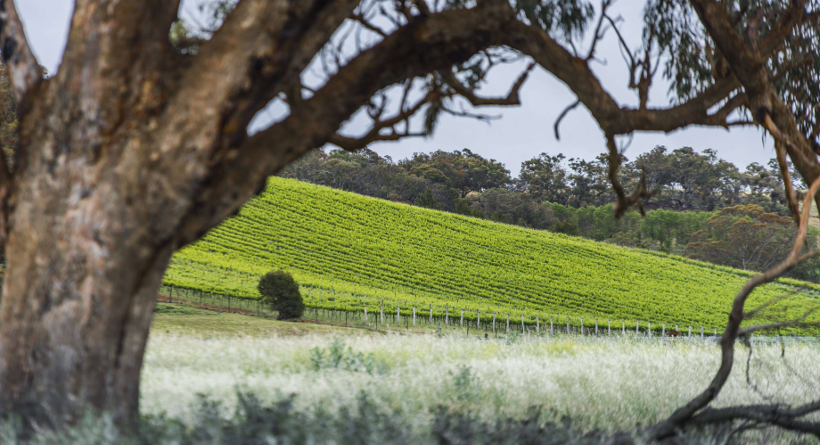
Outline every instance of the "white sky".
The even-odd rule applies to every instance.
[[[428,139],[406,139],[396,143],[386,143],[370,146],[376,151],[397,160],[410,156],[414,152],[449,151],[467,148],[485,157],[498,159],[516,176],[522,162],[544,152],[551,154],[562,153],[568,157],[591,159],[605,151],[603,135],[585,108],[579,106],[564,118],[560,128],[561,141],[554,138],[553,125],[559,113],[576,99],[566,87],[540,68],[536,68],[521,91],[522,106],[510,108],[480,109],[485,114],[502,114],[502,118],[489,124],[463,118],[443,117],[433,137]],[[636,133],[626,155],[630,160],[660,144],[672,149],[690,145],[698,151],[708,148],[716,149],[720,157],[732,162],[742,169],[751,162],[766,163],[774,154],[770,142],[762,143],[760,131],[755,128],[735,128],[730,130],[694,127],[668,134],[658,133]],[[56,72],[65,45],[73,0],[15,0],[32,48],[39,61],[52,74]],[[592,64],[607,91],[623,104],[637,104],[636,95],[626,88],[628,74],[616,45],[613,33],[598,45],[598,58],[606,60],[607,64]],[[641,27],[640,15],[643,2],[623,0],[615,4],[612,15],[622,14],[626,19],[621,29],[629,43],[639,43]],[[511,67],[500,71],[490,78],[487,91],[496,95],[505,94],[518,72]],[[666,86],[658,84],[653,88],[649,105],[659,107],[667,105]],[[351,134],[362,133],[366,127],[364,121],[355,119],[344,129]],[[272,106],[272,111],[261,113],[255,124],[276,117],[278,108]],[[191,14],[195,0],[183,0],[183,10]]]

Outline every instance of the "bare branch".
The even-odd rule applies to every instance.
[[[19,17],[13,0],[0,0],[0,28],[2,32],[0,36],[3,62],[8,67],[16,101],[19,106],[23,104],[27,93],[35,88],[43,80],[43,71],[33,54],[28,44],[22,23]]]
[[[617,172],[621,162],[621,155],[615,143],[614,135],[607,135],[607,146],[609,153],[608,178],[616,194],[617,200],[615,207],[615,218],[619,218],[631,207],[636,205],[643,216],[645,213],[640,199],[646,199],[650,198],[655,194],[647,189],[645,172],[642,170],[639,185],[631,195],[627,196],[617,176]]]
[[[485,98],[475,95],[474,90],[464,85],[458,80],[453,72],[448,70],[440,72],[442,78],[446,84],[452,88],[460,95],[467,99],[473,106],[485,106],[489,105],[506,106],[520,105],[519,90],[526,80],[531,70],[535,67],[535,63],[530,63],[512,86],[507,96],[503,98]]]
[[[796,289],[778,297],[771,299],[752,310],[743,314],[743,318],[747,320],[753,319],[759,313],[763,310],[788,298],[804,291],[807,287],[806,285],[802,285]]]
[[[404,138],[424,136],[424,133],[415,133],[410,131],[408,119],[413,115],[432,99],[433,94],[431,93],[415,103],[411,108],[404,109],[404,101],[406,96],[403,97],[399,112],[391,118],[383,120],[375,119],[370,131],[363,136],[358,138],[354,138],[336,134],[330,137],[328,142],[333,144],[347,151],[355,151],[366,147],[370,144],[379,141],[397,141]],[[400,131],[395,128],[401,121],[406,123],[404,131]],[[390,129],[389,133],[382,133],[383,129]]]
[[[606,29],[602,29],[603,22],[606,17],[606,12],[607,8],[612,4],[612,0],[602,0],[601,5],[601,14],[598,21],[593,34],[593,39],[588,52],[587,56],[584,60],[588,61],[593,59],[598,41],[604,37]]]
[[[802,260],[816,255],[820,250],[808,254],[800,255],[807,235],[808,223],[812,201],[820,188],[820,177],[810,184],[811,185],[804,197],[798,232],[794,245],[784,261],[766,272],[755,275],[748,280],[734,298],[727,325],[720,342],[722,354],[721,364],[713,379],[706,389],[681,408],[677,409],[668,419],[655,425],[648,429],[648,435],[656,440],[668,437],[679,427],[694,422],[697,416],[701,421],[717,418],[707,414],[715,411],[704,409],[720,392],[730,375],[734,361],[734,349],[736,340],[740,335],[745,303],[752,291],[759,286],[777,279],[797,265]],[[746,418],[776,424],[782,418],[734,417],[729,418]],[[820,431],[820,424],[812,423],[810,427]],[[794,428],[806,427],[794,424]],[[733,411],[723,411],[728,414]],[[770,405],[765,409],[772,409]]]
[[[800,224],[799,211],[794,189],[793,188],[791,176],[786,159],[786,154],[784,146],[784,138],[779,133],[775,140],[775,147],[778,164],[784,185],[787,202],[791,214],[796,224]],[[775,134],[776,128],[768,115],[766,118],[766,124],[769,129],[770,133]]]
[[[820,309],[820,305],[817,306],[806,311],[804,313],[800,318],[782,322],[766,324],[767,325],[759,325],[747,327],[739,330],[737,335],[740,337],[751,334],[755,332],[781,328],[786,327],[802,327],[817,326],[820,322],[804,322],[806,318]]]
[[[554,125],[554,130],[556,139],[560,141],[559,130],[559,125],[562,120],[568,113],[579,105],[580,101],[576,100],[575,102],[564,109],[559,115]]]

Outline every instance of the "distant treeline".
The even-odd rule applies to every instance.
[[[699,153],[688,147],[670,151],[660,146],[632,161],[623,158],[619,177],[628,190],[636,186],[643,170],[649,189],[657,192],[645,205],[646,217],[630,211],[620,220],[615,219],[612,204],[614,196],[607,178],[607,156],[588,161],[544,154],[524,162],[519,177],[513,178],[503,164],[480,156],[467,149],[451,152],[417,153],[411,158],[395,162],[388,156],[382,157],[368,149],[353,154],[338,149],[330,152],[315,151],[288,166],[279,175],[356,193],[434,209],[538,229],[569,234],[620,245],[669,252],[728,266],[761,271],[784,258],[795,232],[786,206],[784,190],[776,160],[771,160],[766,167],[754,162],[741,171],[731,163],[718,158],[714,149]],[[793,272],[792,277],[815,281],[819,264],[810,263]],[[799,190],[804,184],[793,184]]]

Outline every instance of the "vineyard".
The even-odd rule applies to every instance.
[[[256,286],[259,275],[273,269],[289,270],[300,284],[308,307],[374,313],[382,310],[410,314],[415,307],[420,316],[448,317],[469,320],[509,317],[511,322],[535,324],[537,317],[543,325],[552,315],[560,325],[567,317],[591,327],[596,318],[634,326],[646,320],[659,328],[661,323],[713,327],[724,325],[731,300],[751,273],[653,252],[633,249],[409,206],[280,178],[271,178],[264,192],[244,206],[240,213],[206,235],[203,239],[177,252],[163,280],[166,286],[249,299],[259,298]],[[776,317],[799,316],[819,302],[817,288],[813,287],[784,304],[772,305],[760,319],[760,323]],[[787,279],[758,288],[750,300],[749,308],[793,290],[799,283]]]

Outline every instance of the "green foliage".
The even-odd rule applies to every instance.
[[[566,40],[581,36],[589,21],[594,15],[594,9],[589,2],[578,0],[516,0],[515,5],[516,10],[522,15],[534,26],[547,31],[556,31]]]
[[[723,326],[734,295],[752,273],[649,251],[643,251],[417,208],[281,178],[271,178],[266,190],[243,207],[239,214],[208,233],[203,239],[175,253],[164,280],[164,284],[247,298],[259,298],[255,277],[271,269],[287,268],[303,287],[307,306],[358,312],[367,307],[370,318],[377,314],[382,303],[389,313],[400,307],[403,316],[413,311],[427,316],[431,307],[435,317],[465,309],[465,320],[475,320],[480,309],[483,321],[493,314],[519,321],[523,314],[527,324],[533,325],[537,314],[543,326],[552,314],[562,322],[570,316],[575,327],[582,316],[586,326],[594,326],[594,318],[646,322],[701,326]],[[783,280],[760,287],[750,298],[750,307],[794,289],[794,281]],[[813,293],[794,297],[785,315],[802,314],[813,301]],[[658,223],[659,232],[669,227]]]
[[[756,205],[726,207],[708,219],[703,230],[696,232],[687,246],[685,253],[692,258],[703,260],[731,267],[759,271],[764,271],[783,261],[793,246],[797,235],[797,229],[791,218],[768,213],[761,207]],[[799,266],[795,271],[800,278],[814,278],[820,262],[812,258]],[[802,253],[818,249],[818,229],[811,226]]]
[[[191,413],[192,423],[188,425],[179,420],[162,416],[144,417],[138,421],[138,434],[130,434],[116,424],[110,414],[98,415],[90,411],[69,429],[54,432],[44,429],[37,430],[32,438],[26,438],[19,421],[5,420],[0,424],[0,438],[5,445],[100,445],[113,443],[127,445],[209,445],[228,444],[237,445],[331,443],[342,445],[376,444],[391,445],[429,444],[522,445],[599,445],[613,442],[601,431],[584,432],[564,416],[558,422],[556,412],[544,413],[543,409],[531,407],[524,419],[502,417],[487,422],[469,411],[472,406],[454,408],[443,406],[434,407],[432,424],[419,426],[404,409],[386,407],[380,400],[362,391],[352,406],[344,406],[334,413],[320,407],[298,408],[296,395],[280,396],[268,404],[252,393],[239,391],[235,408],[226,418],[224,405],[203,395]],[[680,445],[711,443],[741,443],[729,441],[732,425],[720,425],[706,430],[686,430],[674,439]],[[617,442],[624,445],[638,443],[631,433],[617,433]]]
[[[318,371],[326,369],[340,369],[355,372],[364,372],[370,374],[387,374],[387,365],[382,361],[377,361],[372,353],[366,355],[360,352],[356,353],[349,346],[346,350],[343,340],[335,339],[328,348],[323,349],[316,347],[311,350],[311,363],[313,371]]]
[[[257,289],[262,296],[263,301],[267,304],[274,310],[278,311],[278,319],[292,319],[301,317],[305,309],[304,302],[299,290],[299,286],[293,278],[291,274],[282,270],[267,272],[259,281]]]
[[[433,196],[431,190],[427,189],[424,194],[423,194],[417,198],[414,204],[420,207],[433,209],[437,210],[441,210],[442,206],[438,202]]]

